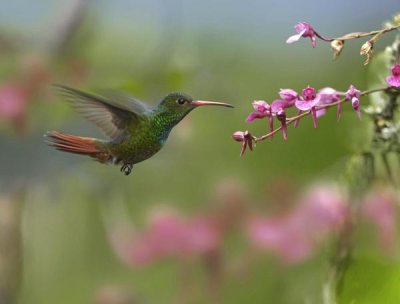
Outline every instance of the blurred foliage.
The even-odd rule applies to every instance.
[[[398,303],[400,300],[400,295],[397,288],[400,278],[400,272],[399,265],[394,266],[393,263],[388,263],[381,260],[377,260],[359,257],[352,262],[347,271],[341,290],[338,303],[352,303],[356,304],[360,303],[364,304],[375,303],[385,303],[390,304]]]

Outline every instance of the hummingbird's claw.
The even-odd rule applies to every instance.
[[[127,176],[131,173],[133,165],[131,164],[125,164],[121,167],[120,171],[124,173]]]

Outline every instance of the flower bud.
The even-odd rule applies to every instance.
[[[374,44],[372,40],[367,40],[362,46],[360,50],[360,55],[366,55],[367,57],[365,61],[364,60],[364,65],[368,65],[372,57]]]
[[[249,131],[245,130],[247,131],[238,131],[232,134],[232,137],[235,141],[242,142],[242,148],[240,154],[242,157],[245,151],[248,146],[250,150],[253,151],[254,147],[253,143],[254,139],[252,135]]]
[[[343,40],[336,39],[331,42],[331,47],[334,53],[333,58],[334,60],[338,58],[342,51],[344,46],[344,40]]]
[[[400,25],[400,13],[396,15],[393,17],[393,22],[395,26],[398,25]]]
[[[244,132],[240,131],[237,131],[232,134],[232,138],[236,141],[241,142],[244,140]]]
[[[286,141],[288,137],[287,134],[287,127],[286,118],[287,116],[285,111],[283,110],[281,110],[275,114],[277,118],[281,123],[283,138]]]

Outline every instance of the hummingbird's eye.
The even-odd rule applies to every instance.
[[[186,103],[188,101],[184,98],[179,98],[177,101],[178,104],[182,105]]]

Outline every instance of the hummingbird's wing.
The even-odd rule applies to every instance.
[[[128,126],[139,122],[148,108],[143,104],[135,106],[125,103],[112,101],[100,96],[93,95],[79,90],[62,85],[55,85],[55,86],[67,100],[71,102],[73,106],[81,115],[97,125],[103,132],[107,136],[114,140],[121,138],[124,134]]]
[[[101,90],[101,95],[105,97],[112,102],[115,106],[123,108],[133,112],[139,115],[142,115],[150,113],[153,109],[152,107],[141,101],[123,92],[111,90]]]

